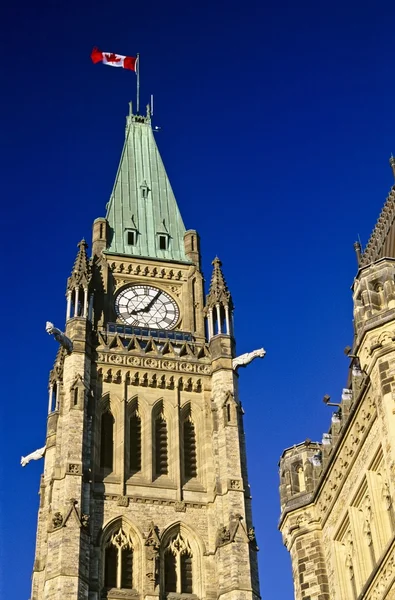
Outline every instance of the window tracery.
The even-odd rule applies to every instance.
[[[112,588],[133,589],[133,545],[130,536],[126,534],[122,526],[118,530],[113,533],[107,542],[105,549],[104,582],[105,589]]]
[[[179,531],[169,542],[165,549],[164,564],[165,571],[164,575],[165,591],[167,593],[173,592],[179,594],[184,593],[189,594],[193,594],[193,554],[189,542],[181,536]]]

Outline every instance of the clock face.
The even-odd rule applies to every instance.
[[[158,329],[170,329],[174,327],[178,320],[179,316],[179,310],[177,304],[167,293],[160,289],[151,286],[137,285],[132,285],[122,290],[117,296],[115,302],[115,309],[119,318],[126,324],[138,327],[148,327]]]

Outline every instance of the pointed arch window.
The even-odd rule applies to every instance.
[[[129,469],[131,473],[136,473],[141,471],[141,466],[142,462],[141,457],[141,418],[137,408],[136,408],[132,414],[129,421]]]
[[[104,556],[104,588],[110,588],[133,589],[133,547],[131,539],[125,532],[121,526],[118,531],[114,532],[106,544]]]
[[[168,475],[168,440],[167,423],[162,410],[155,419],[154,427],[155,447],[155,467],[154,471],[156,476],[164,475]]]
[[[197,477],[197,461],[196,438],[195,427],[190,413],[183,423],[183,461],[184,481],[186,482]]]
[[[114,446],[114,417],[108,408],[101,416],[101,432],[100,455],[100,467],[104,469],[112,471],[113,470]]]
[[[164,585],[166,594],[170,592],[192,594],[193,592],[193,556],[191,548],[188,541],[182,537],[179,532],[176,536],[171,539],[165,550],[164,561]]]

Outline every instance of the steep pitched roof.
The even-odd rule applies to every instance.
[[[109,244],[106,251],[118,254],[141,256],[186,262],[190,262],[185,253],[184,246],[185,227],[153,134],[148,106],[146,116],[133,115],[130,106],[130,113],[127,119],[125,141],[113,189],[108,206],[106,217],[110,228]],[[135,231],[135,244],[128,244],[127,230]],[[167,242],[167,249],[160,249],[159,234],[165,235]]]
[[[222,264],[217,256],[212,262],[213,268],[209,291],[206,301],[206,308],[209,308],[219,304],[233,308],[233,303],[231,295],[228,288],[221,268]]]
[[[395,258],[395,186],[393,186],[387,198],[379,217],[367,244],[361,256],[359,266],[365,266],[381,258],[386,257]]]
[[[70,277],[68,278],[67,287],[68,290],[74,289],[77,285],[86,286],[90,283],[91,275],[89,261],[86,251],[88,247],[88,245],[84,239],[78,243],[78,251]]]

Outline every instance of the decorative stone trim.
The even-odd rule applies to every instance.
[[[243,487],[243,483],[241,479],[229,479],[228,482],[228,490],[231,490],[244,491]]]
[[[119,496],[117,500],[117,505],[120,506],[127,507],[129,504],[129,498],[126,496]]]
[[[207,375],[211,375],[211,367],[206,356],[203,364],[198,358],[192,357],[189,362],[182,361],[179,357],[175,356],[170,359],[166,358],[157,358],[147,357],[147,358],[126,353],[118,353],[102,351],[98,353],[98,363],[138,367],[157,369],[169,371],[177,371],[189,373],[197,373]]]
[[[80,463],[68,462],[66,468],[66,473],[72,475],[82,475],[82,466]]]

